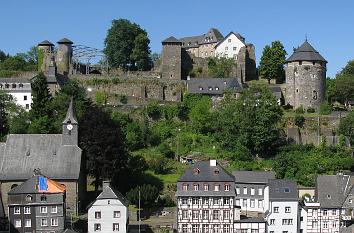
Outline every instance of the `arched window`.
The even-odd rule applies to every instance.
[[[316,100],[317,100],[318,96],[317,90],[316,92],[314,89],[313,94],[313,99]]]
[[[33,197],[31,195],[27,195],[26,197],[26,201],[28,201],[28,202],[33,200]]]

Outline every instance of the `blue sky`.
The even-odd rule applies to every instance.
[[[257,63],[259,60],[263,47],[275,40],[281,40],[290,56],[293,47],[300,45],[304,41],[306,33],[309,41],[328,61],[328,69],[327,76],[334,76],[350,59],[354,59],[354,0],[298,0],[294,1],[280,0],[249,0],[245,1],[227,0],[212,1],[208,0],[181,0],[177,1],[163,0],[64,0],[57,1],[39,0],[24,1],[15,0],[2,0],[0,4],[0,49],[11,54],[27,51],[30,47],[45,39],[55,42],[63,37],[68,37],[76,43],[103,49],[103,42],[112,19],[125,18],[137,23],[148,32],[151,42],[151,51],[160,53],[161,47],[161,41],[171,35],[178,37],[203,34],[211,27],[217,28],[225,35],[231,31],[238,32],[244,36],[247,42],[255,44]]]

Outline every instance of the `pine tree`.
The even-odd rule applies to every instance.
[[[32,82],[32,91],[33,101],[31,105],[30,116],[32,120],[47,116],[50,118],[52,116],[51,103],[52,97],[47,86],[46,82],[46,78],[43,73],[41,73],[35,77],[34,82]]]

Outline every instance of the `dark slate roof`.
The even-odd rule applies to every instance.
[[[70,40],[66,38],[63,38],[56,43],[61,44],[72,44],[74,43]]]
[[[166,39],[161,42],[163,43],[181,43],[181,41],[172,36],[171,36]]]
[[[346,175],[322,175],[317,177],[316,184],[316,190],[317,200],[322,208],[336,208],[341,207],[346,198],[347,194],[350,190],[351,184],[350,176]]]
[[[0,180],[26,180],[33,175],[33,170],[38,168],[51,179],[76,180],[79,178],[81,159],[81,150],[78,146],[62,145],[62,134],[9,134],[5,143],[0,143]]]
[[[234,182],[234,177],[218,164],[218,162],[216,166],[210,166],[210,161],[200,161],[196,163],[195,163],[193,167],[186,170],[184,174],[179,178],[178,182],[198,182],[196,181],[205,182],[222,182],[226,181],[230,182]],[[194,172],[198,170],[200,171],[198,172]],[[214,172],[218,170],[218,173]]]
[[[233,174],[234,178],[235,176],[236,183],[248,183],[263,184],[267,184],[269,179],[275,179],[275,173],[271,171],[234,171]]]
[[[73,98],[71,98],[71,99],[68,110],[67,111],[66,116],[63,122],[64,123],[72,122],[70,123],[74,124],[78,124],[78,122],[75,116],[73,105]]]
[[[328,62],[310,45],[311,44],[306,41],[297,49],[296,49],[294,53],[288,58],[286,62],[301,61],[317,61]]]
[[[203,39],[200,42],[200,44],[203,44],[216,43],[218,42],[224,38],[223,36],[218,29],[212,28],[204,35]]]
[[[193,78],[189,80],[187,80],[187,88],[189,93],[194,94],[202,94],[217,95],[221,95],[228,89],[238,91],[242,91],[243,87],[242,86],[238,81],[237,78]]]
[[[23,183],[13,188],[9,191],[9,194],[27,194],[46,193],[64,193],[65,191],[65,186],[62,185],[53,181],[50,182],[55,183],[56,183],[57,186],[64,186],[59,189],[54,191],[43,191],[39,190],[39,183],[38,178],[41,177],[45,177],[41,175],[34,175]],[[48,180],[47,183],[49,180],[47,177]]]
[[[47,40],[45,40],[41,42],[37,45],[42,46],[40,45],[45,46],[54,46],[54,44]]]
[[[121,202],[126,206],[128,206],[129,203],[127,199],[117,190],[110,186],[106,186],[101,193],[96,199],[96,200],[103,199],[117,199]]]
[[[298,201],[298,191],[296,182],[294,181],[282,179],[270,179],[269,182],[269,200],[272,201]]]
[[[262,223],[267,221],[263,218],[259,217],[247,217],[245,218],[241,218],[240,220],[236,220],[233,222],[240,223]]]
[[[245,38],[238,33],[235,33],[231,31],[231,32],[216,44],[215,47],[216,47],[222,43],[227,39],[228,39],[229,36],[233,34],[241,41],[245,44]]]
[[[1,78],[0,76],[0,83],[30,83],[30,79],[26,78]]]
[[[204,37],[204,33],[203,35],[187,37],[180,38],[181,43],[182,41],[182,46],[185,48],[195,48],[199,47],[199,45],[203,39]]]

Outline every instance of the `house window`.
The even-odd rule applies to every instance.
[[[188,229],[187,224],[182,224],[182,233],[187,233],[188,231]]]
[[[95,214],[95,219],[101,219],[101,212],[100,211],[96,211]]]
[[[58,226],[58,218],[51,218],[51,226]]]
[[[12,88],[16,88],[17,85],[16,84],[12,84]]]
[[[279,207],[274,207],[273,210],[274,213],[279,213]]]
[[[203,204],[207,205],[209,202],[209,201],[208,197],[203,197]]]
[[[224,200],[224,205],[229,205],[230,201],[231,200],[227,197],[224,197],[223,202]]]
[[[275,225],[275,219],[270,219],[270,225]]]
[[[290,213],[291,211],[291,207],[285,207],[285,213]]]
[[[261,195],[259,196],[263,195],[263,192],[262,188],[259,188],[258,191],[258,195]]]
[[[26,197],[26,201],[29,202],[33,200],[33,197],[31,195],[27,195]]]
[[[19,85],[20,88],[23,88],[23,84],[21,82]]]
[[[113,231],[119,231],[119,223],[113,223]]]
[[[243,194],[245,194],[246,196],[247,192],[247,187],[244,187],[243,190]]]
[[[209,185],[208,184],[204,184],[204,191],[209,191]]]
[[[101,231],[101,224],[97,223],[95,224],[94,225],[94,231]]]
[[[255,189],[253,188],[251,188],[251,195],[255,195]]]
[[[11,86],[9,84],[5,84],[5,88],[9,88]]]
[[[31,208],[27,206],[25,207],[24,208],[24,214],[31,214]]]
[[[247,207],[247,199],[243,199],[243,207]]]
[[[198,210],[194,210],[193,209],[192,214],[193,219],[198,219],[199,211]]]
[[[25,102],[27,100],[27,96],[25,94],[24,99]]]
[[[182,219],[188,219],[188,211],[187,210],[183,210],[182,213]]]
[[[21,207],[14,207],[14,214],[20,214],[21,213],[20,208]]]
[[[223,213],[223,217],[226,221],[227,220],[230,218],[230,211],[228,210],[224,210]]]
[[[220,211],[218,210],[213,210],[213,220],[219,220],[220,215]]]
[[[225,226],[224,224],[224,228],[223,233],[229,233],[230,231],[230,227],[227,223]]]
[[[263,208],[263,200],[258,200],[258,208]]]
[[[19,219],[15,219],[14,223],[15,221],[15,226],[16,228],[20,228],[21,226],[21,220]]]
[[[205,221],[206,220],[209,218],[209,210],[203,210],[202,213],[202,217]]]
[[[251,229],[251,233],[259,233],[259,230],[257,229]]]
[[[200,225],[194,224],[192,226],[192,233],[198,233],[198,226]]]
[[[236,199],[236,204],[235,202],[236,206],[240,206],[240,200],[238,199]]]
[[[26,104],[26,107],[24,108],[29,109],[29,104]]]
[[[219,203],[219,198],[218,197],[214,197],[213,199],[213,203],[214,205],[218,205]]]
[[[255,207],[255,201],[256,200],[252,199],[250,201],[250,207],[253,208]]]
[[[25,219],[25,227],[31,227],[31,219]]]
[[[202,233],[208,233],[209,231],[209,226],[207,224],[203,224],[202,227]]]
[[[240,188],[238,187],[236,187],[236,194],[240,194]]]
[[[48,226],[48,220],[46,219],[41,219],[41,226]]]
[[[302,61],[299,61],[299,65],[302,65]]]
[[[52,206],[51,209],[51,213],[57,213],[58,211],[58,207],[56,206]]]
[[[198,184],[194,184],[193,187],[194,191],[198,191],[199,189],[199,185]]]
[[[220,185],[216,184],[215,186],[214,184],[214,191],[219,191],[220,189]]]
[[[285,188],[284,191],[286,193],[290,193],[290,189],[289,188]]]
[[[113,213],[113,217],[116,218],[120,218],[121,216],[121,212],[119,211],[114,211]]]
[[[328,222],[324,222],[323,225],[326,230],[328,227]]]
[[[352,203],[352,199],[349,199],[348,202],[351,203]]]
[[[231,39],[228,39],[229,44],[231,41]]]
[[[188,199],[186,198],[182,198],[182,204],[188,204]]]
[[[193,205],[198,205],[198,203],[199,199],[197,198],[193,198],[192,201]]]
[[[183,191],[188,191],[188,184],[183,184],[182,187]]]
[[[230,191],[230,185],[229,184],[225,184],[225,188],[224,186],[225,191]]]
[[[237,47],[233,47],[233,50],[236,51],[237,49]]]
[[[226,51],[228,51],[228,47],[226,45],[225,50]]]
[[[40,213],[47,213],[47,207],[45,206],[41,206],[40,209]]]
[[[47,201],[47,197],[43,195],[41,197],[41,201]]]
[[[327,210],[324,210],[323,213],[324,216],[327,216],[328,214]]]

